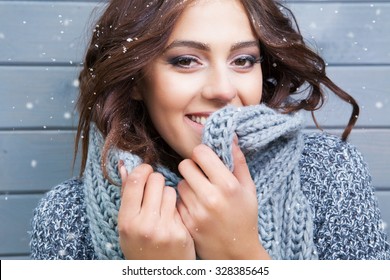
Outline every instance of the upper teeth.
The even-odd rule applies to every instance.
[[[191,120],[200,124],[203,125],[206,123],[207,118],[203,116],[199,117],[201,116],[196,116],[192,115],[191,118]]]

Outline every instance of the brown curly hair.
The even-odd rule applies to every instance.
[[[142,71],[162,53],[175,24],[185,8],[193,1],[189,0],[178,1],[158,0],[151,1],[135,0],[111,0],[96,23],[86,54],[82,70],[79,77],[80,83],[80,91],[77,107],[79,114],[79,122],[76,136],[75,155],[77,155],[79,139],[82,145],[81,175],[85,169],[88,147],[88,134],[91,122],[95,123],[97,127],[106,138],[103,154],[103,166],[108,150],[112,145],[140,156],[147,163],[163,163],[173,169],[180,158],[161,138],[155,130],[145,107],[142,102],[132,98],[142,78]],[[342,136],[343,141],[347,138],[355,123],[359,114],[359,107],[354,99],[330,80],[325,73],[325,61],[306,45],[297,25],[294,17],[290,10],[274,0],[240,0],[246,11],[254,33],[258,38],[262,55],[263,89],[262,103],[286,113],[304,109],[313,112],[323,106],[325,86],[340,98],[353,106],[351,116]]]

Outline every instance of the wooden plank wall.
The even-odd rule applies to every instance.
[[[73,111],[78,89],[77,76],[91,24],[90,15],[97,1],[0,1],[0,93],[3,98],[0,103],[0,259],[15,259],[28,258],[28,233],[32,211],[43,194],[53,186],[78,173],[77,169],[72,171],[72,154],[74,131],[77,117]],[[356,97],[362,107],[362,114],[350,140],[360,149],[369,164],[385,222],[390,223],[390,84],[390,1],[350,1],[346,0],[328,1],[291,1],[287,3],[295,12],[302,31],[310,44],[323,54],[329,66],[329,74],[340,85]],[[318,113],[319,122],[329,132],[339,133],[349,114],[349,107],[330,98],[325,109]],[[308,116],[308,129],[314,129],[311,121]]]

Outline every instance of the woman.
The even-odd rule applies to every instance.
[[[306,47],[300,34],[294,28],[292,22],[272,0],[249,1],[240,0],[156,1],[115,0],[110,2],[96,25],[80,77],[80,96],[78,102],[80,117],[77,138],[83,143],[81,178],[67,181],[50,191],[35,211],[31,244],[33,258],[56,259],[230,259],[389,259],[389,248],[366,166],[357,150],[345,141],[355,122],[359,111],[355,100],[326,77],[324,60]],[[322,84],[353,106],[352,115],[341,139],[325,134],[303,135],[301,109],[313,111],[323,104]],[[304,84],[308,86],[307,95],[301,99],[293,97]]]

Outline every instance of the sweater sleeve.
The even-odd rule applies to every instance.
[[[57,186],[50,191],[42,198],[34,212],[32,223],[32,227],[30,244],[31,250],[31,259],[94,259],[90,235],[88,231],[88,224],[86,219],[85,208],[83,204],[84,198],[81,181],[75,179],[71,179]]]
[[[303,190],[310,202],[314,215],[314,241],[317,247],[319,259],[390,259],[390,249],[374,190],[372,186],[368,168],[361,155],[353,145],[342,141],[337,137],[324,134],[313,134],[306,136],[305,148],[301,160],[301,178]]]

